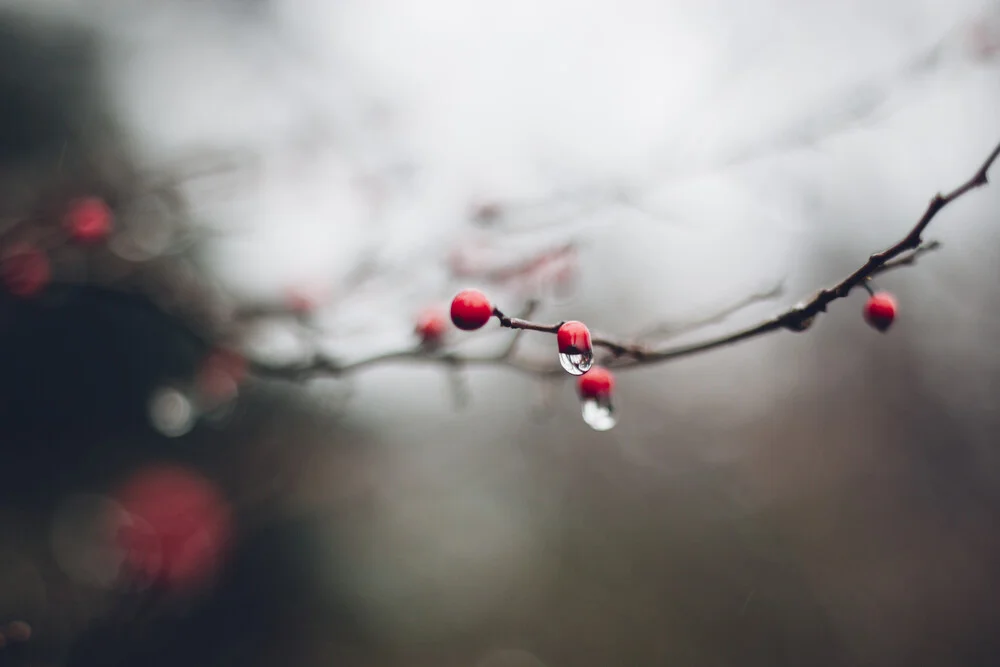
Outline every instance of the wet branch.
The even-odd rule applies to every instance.
[[[746,328],[716,337],[683,345],[659,347],[644,343],[625,342],[603,337],[595,337],[592,344],[609,352],[600,362],[611,367],[623,369],[672,360],[728,346],[780,330],[800,332],[809,328],[819,314],[824,313],[831,302],[847,297],[852,290],[876,275],[914,264],[922,255],[942,247],[938,241],[923,242],[922,234],[941,209],[971,191],[988,184],[987,173],[1000,155],[999,143],[970,179],[951,192],[934,196],[919,220],[900,240],[883,250],[870,255],[860,267],[832,286],[818,291],[810,298],[777,315]],[[259,375],[295,380],[318,376],[341,376],[379,365],[398,362],[446,365],[453,370],[474,366],[496,366],[531,375],[545,377],[557,376],[563,372],[556,364],[542,364],[522,359],[516,355],[516,344],[524,331],[555,334],[562,323],[546,324],[534,322],[528,319],[536,304],[529,304],[528,309],[518,317],[509,317],[496,308],[493,314],[501,327],[515,330],[515,338],[506,346],[493,355],[464,355],[453,351],[429,349],[423,346],[377,355],[350,362],[342,362],[320,355],[300,365],[279,365],[255,364],[254,369]],[[778,296],[781,292],[780,286],[768,293],[753,295],[713,315],[683,326],[659,327],[648,333],[676,335],[717,323],[752,304]]]

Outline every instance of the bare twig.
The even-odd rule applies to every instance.
[[[784,282],[779,282],[768,291],[752,294],[724,308],[718,312],[689,322],[679,323],[663,323],[655,325],[639,333],[635,338],[639,340],[649,340],[655,338],[675,337],[715,324],[720,323],[731,316],[753,305],[775,299],[783,295],[784,289]]]
[[[623,346],[613,341],[601,339],[594,340],[594,344],[611,350],[616,356],[625,358],[613,365],[626,366],[666,361],[723,347],[781,329],[803,331],[810,326],[818,314],[825,312],[831,302],[846,297],[852,289],[878,273],[913,262],[919,254],[933,248],[934,244],[922,245],[922,233],[941,209],[970,191],[988,184],[987,173],[1000,154],[1000,144],[998,144],[970,179],[951,192],[934,196],[921,217],[905,236],[891,246],[870,256],[864,264],[832,287],[820,290],[811,298],[776,316],[745,329],[726,335],[682,346],[656,349],[649,349],[642,346]]]
[[[509,359],[515,354],[517,346],[523,334],[524,330],[516,330],[506,349],[500,355],[500,359]],[[526,305],[519,317],[522,319],[527,319],[531,317],[539,305],[537,300],[531,300]]]

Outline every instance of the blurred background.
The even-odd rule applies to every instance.
[[[932,196],[970,178],[1000,137],[1000,5],[991,0],[755,0],[512,0],[502,3],[449,0],[2,0],[0,29],[0,665],[298,665],[508,667],[795,665],[993,665],[1000,661],[1000,457],[998,453],[1000,189],[981,188],[942,211],[925,234],[943,247],[875,281],[898,297],[900,316],[885,336],[864,325],[861,292],[834,304],[806,334],[781,332],[717,351],[617,374],[617,427],[598,433],[584,424],[570,376],[535,377],[506,362],[460,366],[421,351],[414,323],[465,287],[481,288],[509,315],[535,302],[534,320],[582,319],[596,332],[628,341],[656,327],[670,333],[745,303],[728,317],[675,339],[679,343],[731,331],[777,313],[840,279],[908,232]],[[447,327],[443,350],[463,356],[499,355],[512,338],[494,324],[469,335]],[[536,334],[519,341],[518,363],[556,366],[552,337]],[[305,378],[296,371],[319,358],[338,367],[399,350],[406,358]]]

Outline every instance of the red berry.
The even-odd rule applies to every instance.
[[[457,328],[467,331],[479,329],[487,323],[493,314],[493,308],[486,296],[481,291],[469,289],[459,292],[454,298],[451,304],[450,314],[452,321]]]
[[[245,358],[234,350],[220,348],[211,352],[203,362],[198,375],[198,385],[204,395],[213,399],[222,400],[230,398],[237,393],[239,384],[243,382],[247,374],[247,363]]]
[[[569,321],[562,324],[558,330],[557,335],[558,348],[560,353],[570,355],[575,355],[588,354],[592,352],[591,334],[588,328],[582,322],[576,321]]]
[[[97,197],[88,197],[74,200],[66,212],[64,223],[67,231],[73,240],[80,243],[90,244],[102,241],[111,233],[113,224],[113,213],[103,200]]]
[[[879,292],[870,296],[865,305],[863,313],[866,322],[871,326],[881,332],[885,332],[894,321],[896,314],[897,306],[895,298],[889,292]]]
[[[232,531],[231,509],[214,483],[191,470],[170,465],[157,465],[140,471],[126,481],[115,497],[130,515],[142,520],[146,531],[125,531],[120,535],[126,555],[126,563],[132,570],[147,576],[159,576],[163,582],[176,588],[189,588],[201,583],[217,571],[225,556]]]
[[[20,244],[10,248],[4,253],[0,267],[0,277],[8,291],[15,296],[24,297],[30,297],[36,295],[46,287],[51,277],[51,269],[49,259],[45,252],[34,246],[27,244]]]
[[[428,309],[421,314],[418,318],[414,330],[424,344],[438,344],[443,338],[447,329],[447,322],[442,311],[436,309]]]
[[[608,398],[613,391],[615,383],[614,375],[606,368],[599,366],[594,366],[585,374],[580,376],[577,380],[577,390],[581,399],[591,399]]]

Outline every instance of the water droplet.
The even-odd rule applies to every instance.
[[[560,363],[564,370],[570,374],[576,376],[580,376],[587,372],[593,366],[593,354],[590,350],[581,354],[570,354],[560,353],[559,356]]]
[[[597,431],[606,431],[614,427],[617,422],[613,407],[609,402],[596,399],[588,399],[583,401],[582,406],[582,412],[583,420],[592,428]]]
[[[169,437],[178,437],[186,434],[193,428],[196,418],[195,411],[189,398],[183,392],[171,387],[166,387],[160,389],[153,394],[149,403],[149,411],[152,424],[160,433]]]

